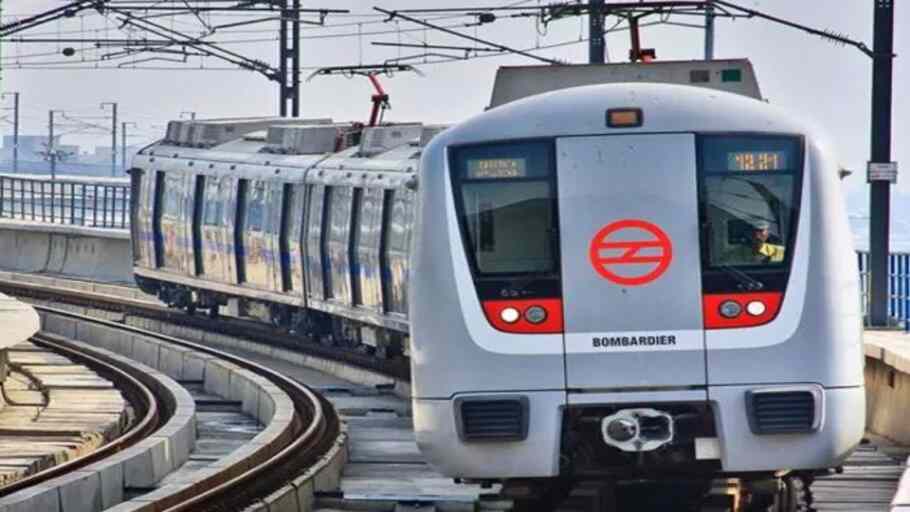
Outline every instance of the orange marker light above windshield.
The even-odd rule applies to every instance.
[[[615,109],[608,109],[606,117],[608,127],[612,128],[631,127],[638,127],[643,125],[643,114],[641,109],[637,108],[617,108]]]

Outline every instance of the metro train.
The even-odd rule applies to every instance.
[[[571,478],[645,479],[649,478],[740,479],[751,510],[797,511],[801,505],[795,487],[842,463],[864,435],[864,397],[858,281],[836,162],[818,132],[797,116],[763,102],[748,61],[601,66],[504,68],[497,78],[490,110],[448,128],[409,123],[370,127],[327,120],[236,119],[170,123],[166,138],[136,155],[132,171],[134,268],[138,286],[176,307],[208,310],[214,317],[224,305],[337,344],[349,344],[381,355],[410,355],[413,419],[418,446],[437,471],[462,481],[546,483]]]
[[[167,137],[137,154],[132,167],[132,234],[135,279],[140,288],[174,307],[189,310],[206,309],[214,318],[224,306],[231,305],[236,313],[265,319],[279,326],[315,334],[325,341],[352,344],[383,356],[407,351],[406,284],[417,166],[422,145],[443,127],[414,124],[367,127],[354,123],[338,124],[326,119],[296,120],[265,118],[169,123]]]
[[[468,480],[543,479],[561,476],[738,478],[754,498],[751,510],[802,510],[795,487],[842,463],[863,437],[865,407],[858,282],[836,162],[818,134],[799,117],[751,97],[682,85],[658,84],[608,84],[572,88],[536,95],[492,109],[440,133],[424,151],[419,171],[418,208],[410,290],[413,412],[417,443],[429,461],[444,474]]]

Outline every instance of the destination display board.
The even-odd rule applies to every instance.
[[[467,162],[467,179],[500,179],[523,178],[528,176],[527,162],[525,158],[484,158],[482,159],[469,159]]]
[[[788,169],[787,153],[783,151],[734,151],[727,153],[727,169],[730,171],[772,171]]]

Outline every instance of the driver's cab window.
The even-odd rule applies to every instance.
[[[706,267],[779,267],[784,265],[793,249],[799,172],[800,160],[799,139],[792,137],[764,136],[704,136],[701,141],[700,190],[700,205],[704,234]]]

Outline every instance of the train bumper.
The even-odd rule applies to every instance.
[[[429,463],[443,474],[455,478],[486,479],[548,477],[559,475],[560,436],[562,416],[566,395],[563,391],[549,392],[531,392],[517,394],[524,399],[526,415],[526,432],[523,439],[507,440],[463,440],[465,434],[459,426],[460,421],[456,419],[459,401],[475,398],[487,400],[515,398],[517,393],[485,393],[481,395],[459,395],[452,399],[413,399],[414,428],[418,446]]]
[[[820,389],[822,400],[817,428],[813,432],[789,434],[756,434],[750,423],[747,402],[748,392],[755,390],[756,386],[720,386],[709,388],[709,397],[715,416],[716,426],[720,442],[722,468],[724,472],[764,471],[782,469],[818,469],[838,466],[860,442],[865,430],[865,393],[862,387]]]
[[[547,392],[462,394],[450,399],[415,399],[413,403],[414,425],[417,443],[428,462],[443,474],[456,478],[487,479],[552,477],[558,475],[564,414],[567,409],[566,394],[560,391]],[[810,385],[796,387],[802,389],[817,389],[818,408],[812,430],[802,433],[757,433],[754,418],[750,424],[750,392],[791,389],[795,386],[721,386],[709,388],[707,404],[715,423],[717,449],[711,451],[720,459],[714,470],[729,474],[786,470],[807,470],[837,467],[861,441],[865,425],[865,395],[862,387],[826,389]],[[511,439],[470,439],[465,431],[464,402],[479,400],[483,408],[498,400],[520,402],[524,415],[524,430]],[[628,403],[660,410],[662,405],[705,402],[705,390],[682,392],[616,393],[569,395],[570,407],[623,406]],[[479,413],[485,417],[500,413],[482,408]]]

